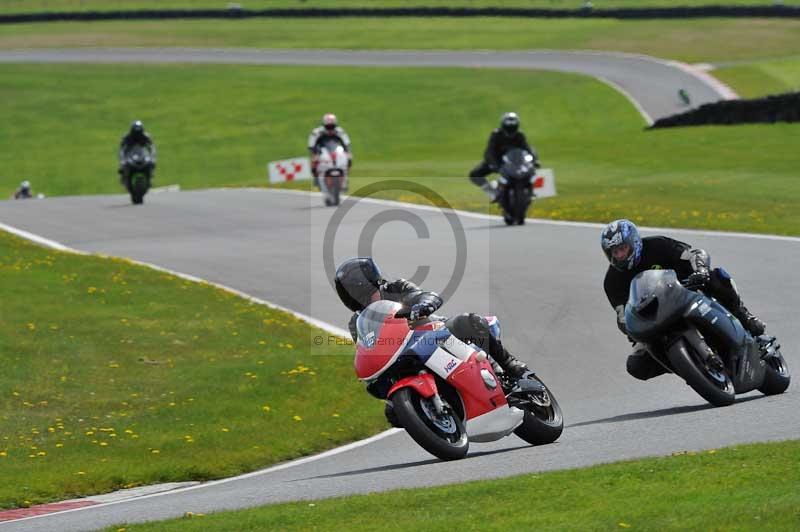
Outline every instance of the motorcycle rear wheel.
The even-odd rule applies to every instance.
[[[559,405],[554,395],[538,377],[531,375],[527,378],[534,379],[542,384],[545,391],[543,394],[535,393],[530,393],[518,398],[530,402],[526,404],[510,404],[524,411],[523,423],[515,429],[514,433],[519,437],[532,445],[543,445],[555,442],[560,436],[563,431],[563,416]]]
[[[715,406],[727,406],[735,402],[735,392],[733,383],[727,373],[715,369],[708,366],[683,339],[679,339],[669,350],[667,356],[676,373],[684,379],[689,386],[710,403]]]
[[[397,417],[404,428],[415,441],[428,452],[443,460],[454,460],[462,458],[467,454],[469,447],[469,441],[464,424],[460,417],[451,411],[444,417],[436,420],[432,415],[433,408],[431,401],[423,398],[411,388],[402,388],[393,394],[391,400]]]

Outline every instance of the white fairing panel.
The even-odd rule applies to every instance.
[[[463,363],[463,360],[459,359],[440,347],[438,347],[425,363],[426,367],[442,378],[446,380],[450,374],[452,374],[455,369]]]
[[[509,407],[505,405],[496,409],[471,419],[466,422],[466,429],[470,441],[479,442],[488,442],[497,440],[509,434],[522,423],[524,415],[523,411],[515,407]]]

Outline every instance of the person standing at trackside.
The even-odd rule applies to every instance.
[[[348,170],[352,165],[352,159],[351,144],[349,136],[343,128],[338,125],[338,121],[336,115],[332,113],[326,113],[322,118],[321,125],[313,129],[308,138],[308,148],[311,154],[311,171],[314,178],[314,186],[319,187],[317,168],[319,160],[319,153],[322,146],[325,142],[331,139],[336,139],[341,143],[347,154],[348,158]]]
[[[534,156],[535,166],[539,167],[537,152],[529,144],[524,134],[520,129],[520,120],[517,114],[513,112],[507,112],[501,116],[500,126],[492,131],[489,137],[483,160],[469,172],[469,177],[473,184],[480,187],[489,197],[492,202],[496,201],[496,193],[497,189],[496,182],[488,183],[486,176],[499,170],[503,155],[509,150],[515,148],[526,150]]]
[[[692,247],[688,244],[663,236],[641,237],[635,224],[628,220],[620,219],[607,224],[601,231],[601,246],[610,264],[604,279],[604,290],[611,305],[616,312],[618,328],[627,335],[624,312],[631,282],[637,274],[650,269],[673,269],[681,280],[688,279],[692,284],[701,286],[704,293],[714,298],[737,318],[748,332],[755,336],[764,334],[766,324],[749,312],[743,303],[732,277],[722,268],[711,269],[710,255],[704,250]],[[648,355],[646,346],[635,342],[633,352],[627,359],[627,372],[639,380],[646,380],[665,373],[665,369]]]
[[[139,119],[132,123],[128,132],[122,139],[120,143],[118,158],[119,158],[119,167],[118,172],[120,176],[120,181],[124,186],[126,178],[126,174],[128,170],[125,163],[129,150],[136,146],[142,146],[146,148],[150,151],[152,162],[151,169],[151,178],[156,166],[156,147],[150,136],[145,130],[143,124]]]

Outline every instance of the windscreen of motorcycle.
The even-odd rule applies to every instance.
[[[148,164],[150,161],[150,152],[145,146],[139,145],[135,145],[128,153],[128,160],[133,164],[137,166],[142,166]]]
[[[503,165],[501,169],[501,174],[511,179],[530,178],[535,172],[533,155],[526,151],[518,148],[515,148],[508,151],[503,157]]]
[[[406,319],[396,318],[394,314],[403,309],[401,304],[393,301],[381,300],[371,304],[360,313],[356,323],[357,337],[357,346],[354,364],[357,376],[362,380],[373,380],[394,363],[403,350],[411,333]]]
[[[677,320],[681,318],[685,309],[697,295],[681,285],[674,270],[647,270],[637,275],[631,282],[628,301],[625,310],[625,320],[628,333],[636,339],[642,339],[656,334],[660,334]]]

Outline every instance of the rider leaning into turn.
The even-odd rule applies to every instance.
[[[311,169],[315,186],[319,187],[317,170],[319,151],[325,141],[333,138],[339,140],[347,153],[348,159],[348,168],[352,167],[352,159],[351,144],[349,136],[343,128],[338,126],[337,116],[331,113],[326,113],[323,117],[320,126],[313,129],[310,134],[308,140],[308,148],[312,156]]]
[[[122,183],[124,183],[126,170],[125,165],[125,161],[128,151],[135,146],[144,146],[150,150],[152,161],[151,171],[154,171],[156,166],[156,147],[150,136],[145,130],[143,124],[139,119],[132,123],[128,132],[121,140],[118,157],[119,159],[119,167],[118,171]]]
[[[335,277],[335,286],[342,303],[354,313],[349,321],[349,329],[353,340],[357,342],[356,321],[361,311],[371,303],[380,300],[388,300],[401,303],[410,313],[409,320],[414,321],[431,316],[444,302],[437,293],[424,291],[412,282],[402,279],[388,281],[383,278],[377,264],[370,258],[351,258],[342,263],[337,270]],[[501,342],[489,333],[489,325],[486,319],[474,313],[464,313],[449,319],[447,326],[454,336],[462,341],[474,344],[483,349],[513,378],[519,378],[529,371],[526,365],[511,355]],[[386,415],[391,424],[398,426],[387,403]]]
[[[764,334],[765,324],[745,308],[734,282],[729,273],[722,268],[710,269],[711,263],[709,254],[703,250],[664,236],[641,237],[636,226],[628,220],[622,219],[610,223],[603,228],[601,235],[601,246],[610,264],[604,280],[604,290],[611,305],[617,313],[617,325],[623,333],[627,334],[625,323],[624,308],[628,299],[630,283],[637,274],[650,269],[671,269],[675,271],[679,279],[688,279],[691,284],[700,286],[707,295],[715,298],[741,322],[745,329],[755,336]],[[627,359],[627,370],[634,378],[645,380],[662,374],[667,371],[648,355],[644,346],[635,344],[634,351]]]
[[[484,155],[484,159],[470,172],[469,177],[473,184],[480,187],[489,197],[492,202],[496,201],[496,187],[487,181],[486,176],[498,170],[503,156],[509,149],[516,148],[526,150],[534,156],[534,160],[538,161],[537,154],[528,143],[526,137],[520,130],[520,120],[517,114],[513,112],[507,112],[501,118],[500,126],[491,132]]]

